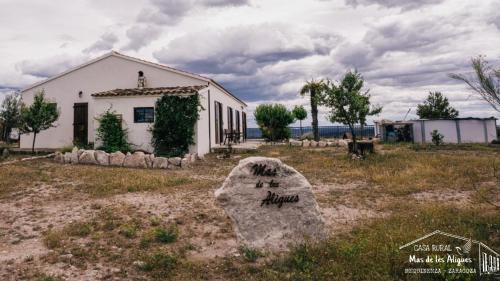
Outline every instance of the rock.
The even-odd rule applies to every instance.
[[[155,158],[154,154],[147,154],[146,156],[145,154],[145,159],[147,167],[148,168],[152,168],[154,159]]]
[[[79,157],[78,163],[83,164],[92,164],[97,165],[98,163],[95,157],[95,151],[93,150],[84,150],[84,151]]]
[[[107,166],[110,164],[109,155],[109,154],[104,151],[98,150],[96,150],[95,153],[95,158],[98,164],[100,165]]]
[[[142,152],[133,152],[135,153],[131,154],[128,153],[125,158],[123,164],[124,167],[141,168],[147,168],[147,164],[145,158],[145,154]]]
[[[109,156],[109,164],[112,166],[123,166],[123,163],[126,156],[120,151],[116,151],[118,152],[110,153]]]
[[[323,141],[319,141],[318,143],[318,147],[326,147],[327,146],[327,142]]]
[[[330,147],[334,146],[335,143],[331,141],[327,141],[327,146]]]
[[[137,260],[133,262],[133,265],[141,269],[144,267],[145,267],[146,263],[142,261],[138,260]]]
[[[186,158],[182,158],[181,161],[181,167],[188,167],[190,163],[190,159]]]
[[[174,167],[180,167],[181,163],[181,160],[183,160],[179,157],[171,157],[173,158],[168,158],[168,162]]]
[[[80,157],[83,153],[83,152],[87,151],[83,149],[78,149],[77,154],[79,159]]]
[[[302,144],[303,142],[303,147],[309,147],[310,145],[310,141],[308,140],[303,140]]]
[[[310,146],[313,147],[317,147],[318,146],[318,142],[317,142],[313,140],[311,141],[310,142]]]
[[[183,159],[185,159],[190,162],[191,160],[191,154],[188,153],[184,155]]]
[[[64,155],[60,152],[56,152],[54,158],[54,160],[55,162],[64,164],[65,160],[64,159]]]
[[[74,148],[70,155],[70,159],[69,163],[74,164],[78,164],[79,162],[79,155],[78,150],[74,150],[76,149]]]
[[[73,257],[73,255],[71,254],[62,254],[64,255],[60,255],[60,257],[61,261],[66,262],[70,262],[70,261]]]
[[[152,167],[156,169],[168,169],[169,167],[169,163],[167,158],[163,157],[155,157],[153,161],[153,165]]]
[[[308,238],[312,240],[320,240],[326,238],[325,225],[307,179],[293,168],[282,163],[278,158],[250,157],[240,161],[238,165],[233,169],[220,188],[215,191],[216,202],[222,206],[233,222],[235,231],[238,239],[241,243],[252,248],[266,250],[282,250],[290,243],[299,243]]]
[[[348,141],[344,139],[340,139],[339,141],[338,139],[338,146],[345,147],[349,146],[348,145]]]
[[[290,146],[302,146],[302,141],[298,141],[298,140],[291,139],[289,142]]]
[[[192,153],[191,156],[191,162],[193,163],[200,159],[197,153]]]
[[[66,152],[64,155],[64,163],[69,164],[71,163],[73,154],[70,152]]]

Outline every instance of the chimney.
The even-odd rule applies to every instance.
[[[138,73],[138,77],[137,88],[142,89],[146,87],[146,81],[143,71],[139,71]]]

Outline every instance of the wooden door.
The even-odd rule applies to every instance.
[[[74,111],[73,134],[73,140],[74,144],[81,145],[88,145],[88,103],[74,103]]]
[[[215,116],[214,120],[215,122],[215,142],[218,144],[222,142],[223,142],[224,138],[223,131],[223,114],[222,110],[223,110],[222,104],[216,101],[215,102],[215,112],[214,110]]]

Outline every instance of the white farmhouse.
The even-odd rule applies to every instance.
[[[190,151],[203,155],[222,144],[228,132],[234,132],[244,141],[246,129],[246,104],[213,80],[202,76],[124,55],[114,51],[53,77],[25,88],[21,92],[23,102],[30,105],[36,92],[44,90],[47,99],[55,103],[60,110],[60,116],[56,127],[44,131],[37,135],[35,149],[56,149],[76,143],[93,144],[97,147],[96,130],[99,125],[96,118],[110,108],[122,117],[122,125],[128,130],[128,140],[134,149],[152,151],[151,135],[148,130],[154,119],[154,108],[156,100],[163,95],[174,95],[199,94],[203,110],[196,125],[195,145],[190,147]],[[19,141],[21,149],[31,148],[33,135],[24,133]]]

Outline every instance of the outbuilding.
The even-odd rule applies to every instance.
[[[213,148],[223,145],[226,132],[233,132],[243,140],[246,127],[246,104],[214,80],[206,77],[159,64],[128,56],[113,51],[53,77],[30,86],[21,91],[23,102],[29,105],[36,93],[43,90],[47,99],[56,104],[60,111],[60,115],[57,126],[41,132],[36,139],[35,149],[56,149],[74,144],[78,144],[99,146],[96,131],[99,125],[97,118],[109,109],[121,116],[122,126],[128,130],[128,140],[135,150],[152,151],[150,127],[154,121],[155,105],[156,100],[163,95],[185,95],[198,94],[203,108],[196,126],[194,139],[195,143],[190,149],[190,153],[206,154]],[[20,140],[20,149],[32,148],[32,134],[22,134]]]
[[[435,129],[444,136],[443,142],[448,143],[489,143],[497,139],[496,118],[492,117],[486,118],[470,118],[436,119],[422,119],[403,121],[395,121],[385,120],[375,121],[375,135],[380,137],[384,141],[406,141],[418,143],[429,143],[432,141],[431,134]]]

